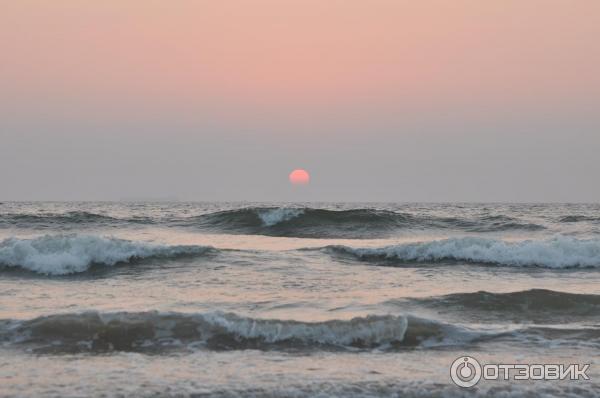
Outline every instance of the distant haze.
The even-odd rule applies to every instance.
[[[209,1],[107,0],[102,2],[14,0],[0,3],[0,200],[101,200],[144,199],[284,201],[438,201],[600,202],[600,2],[594,0],[420,1],[382,0],[215,0]],[[307,169],[311,178],[309,186],[291,186],[287,175],[296,168]]]

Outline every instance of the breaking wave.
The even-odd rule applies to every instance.
[[[164,227],[179,227],[199,229],[236,234],[254,234],[272,236],[318,238],[369,238],[390,236],[400,230],[455,230],[471,232],[533,231],[546,229],[544,226],[504,215],[492,214],[484,214],[476,216],[438,216],[368,208],[346,209],[335,209],[281,206],[283,207],[250,207],[218,211],[194,216],[168,215],[118,217],[84,211],[73,211],[58,213],[8,213],[0,215],[0,228],[68,229],[93,227],[112,228],[120,228],[126,226],[156,225]]]
[[[393,230],[405,216],[388,211],[368,210],[364,209],[350,210],[332,210],[305,208],[245,208],[241,209],[217,212],[199,216],[191,220],[187,220],[187,224],[202,228],[213,229],[222,232],[238,234],[254,234],[276,236],[321,238],[332,238],[337,237],[356,238],[385,235]]]
[[[570,237],[559,236],[551,239],[536,241],[532,240],[513,242],[475,237],[454,238],[425,242],[402,244],[378,248],[354,248],[346,246],[328,246],[325,250],[341,255],[351,256],[357,259],[367,261],[380,261],[392,264],[427,263],[462,262],[521,267],[533,266],[556,269],[567,268],[600,268],[600,241],[596,239],[582,240]]]
[[[255,319],[222,312],[198,314],[164,313],[154,311],[135,313],[103,313],[93,312],[52,315],[25,321],[8,320],[0,321],[0,340],[7,344],[21,344],[32,346],[37,350],[62,352],[67,351],[149,351],[182,347],[215,350],[262,349],[329,349],[333,350],[378,349],[395,349],[419,346],[460,344],[475,338],[479,335],[451,325],[409,316],[375,315],[347,320],[335,320],[320,322],[305,322],[271,319]]]
[[[113,238],[85,235],[48,235],[37,238],[27,239],[10,238],[0,242],[0,267],[16,267],[41,274],[52,275],[63,275],[84,272],[94,265],[112,266],[121,263],[125,263],[148,258],[170,258],[189,255],[200,255],[216,249],[205,246],[186,246],[182,245],[174,246],[159,245]]]
[[[214,212],[179,221],[178,225],[217,230],[225,233],[316,238],[361,238],[389,236],[395,231],[403,229],[451,229],[475,232],[490,232],[510,230],[542,230],[543,226],[524,222],[507,216],[485,216],[473,219],[449,217],[438,217],[396,212],[387,210],[367,209],[335,210],[314,208],[260,207],[249,207],[241,209]]]
[[[424,349],[479,344],[496,340],[546,344],[550,340],[558,344],[598,344],[600,329],[593,327],[573,327],[529,326],[517,325],[512,328],[490,326],[480,329],[458,325],[407,315],[372,315],[345,320],[333,320],[321,322],[304,322],[289,320],[249,318],[230,313],[217,312],[194,314],[152,311],[148,312],[125,312],[109,313],[91,312],[49,315],[29,320],[0,320],[0,343],[5,346],[23,347],[41,353],[105,352],[114,351],[160,353],[171,350],[244,350],[248,349],[293,351],[304,350],[368,350],[391,351],[419,348]]]

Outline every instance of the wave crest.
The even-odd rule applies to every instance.
[[[217,231],[238,234],[258,234],[262,235],[316,238],[358,238],[391,236],[395,231],[407,229],[450,229],[474,232],[488,232],[512,230],[541,230],[543,226],[524,222],[507,216],[486,216],[475,219],[418,215],[387,210],[367,209],[357,209],[337,210],[316,208],[258,207],[249,207],[241,209],[222,211],[197,216],[190,219],[180,220],[179,225],[218,230]]]
[[[118,217],[84,211],[73,211],[54,213],[12,213],[0,215],[0,227],[39,229],[65,229],[95,227],[121,227],[131,225],[160,225],[170,227],[196,228],[236,234],[254,234],[272,236],[318,238],[371,238],[391,236],[400,230],[454,230],[485,233],[517,230],[524,231],[544,230],[544,226],[505,215],[490,214],[451,216],[445,216],[369,208],[340,209],[336,208],[288,207],[252,207],[218,211],[194,216],[158,215]]]
[[[304,214],[304,209],[298,208],[273,208],[271,209],[257,209],[256,213],[262,222],[264,226],[269,227],[274,226],[278,224],[283,222],[288,221]]]
[[[47,235],[38,238],[26,239],[10,238],[0,242],[0,266],[11,267],[16,267],[42,274],[51,275],[63,275],[84,272],[94,265],[112,266],[119,263],[131,262],[138,259],[155,258],[168,258],[186,255],[200,255],[213,249],[206,246],[170,246],[88,235],[63,235],[53,236]]]
[[[569,237],[556,237],[552,239],[540,241],[531,240],[519,242],[510,242],[499,240],[474,237],[466,237],[424,242],[403,244],[379,248],[354,248],[346,246],[330,246],[326,249],[337,254],[350,255],[360,260],[371,261],[383,261],[391,263],[435,263],[453,261],[511,266],[534,266],[551,268],[600,267],[600,241],[595,239],[587,240],[581,240]]]
[[[164,313],[154,311],[137,313],[103,313],[93,312],[52,315],[25,321],[6,320],[0,322],[0,339],[9,344],[33,345],[37,350],[78,351],[103,351],[107,350],[138,351],[178,347],[202,348],[213,350],[264,349],[390,349],[423,345],[449,344],[474,338],[474,334],[453,326],[411,316],[373,315],[345,320],[333,320],[321,322],[306,322],[271,319],[257,319],[221,312],[198,314]]]
[[[568,327],[515,325],[512,329],[502,326],[479,328],[468,327],[407,315],[372,315],[345,320],[333,320],[321,322],[306,322],[272,319],[257,319],[219,312],[196,314],[151,311],[107,313],[92,312],[59,314],[40,317],[29,320],[0,320],[0,343],[5,346],[23,347],[41,353],[126,351],[131,352],[163,352],[169,350],[243,350],[247,349],[270,350],[375,350],[390,351],[417,348],[430,348],[456,346],[500,340],[529,344],[539,342],[545,345],[550,341],[562,344],[580,344],[584,341],[597,348],[600,329],[596,327]]]
[[[387,234],[405,217],[395,212],[365,209],[343,210],[332,210],[308,208],[293,208],[277,207],[271,208],[251,207],[247,208],[217,212],[198,216],[183,223],[187,225],[209,229],[215,229],[221,232],[237,234],[255,234],[271,236],[301,237],[312,238],[357,238]]]

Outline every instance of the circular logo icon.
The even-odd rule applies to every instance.
[[[450,370],[450,377],[455,384],[461,387],[471,387],[477,384],[481,378],[482,374],[482,368],[478,361],[472,357],[464,356],[456,359],[452,364]]]

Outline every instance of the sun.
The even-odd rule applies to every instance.
[[[289,175],[289,182],[295,185],[304,185],[308,184],[310,180],[310,176],[308,172],[306,170],[302,169],[294,169]]]

